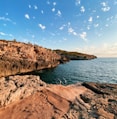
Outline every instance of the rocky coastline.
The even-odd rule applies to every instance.
[[[71,85],[65,86],[61,85],[57,85],[47,84],[40,79],[39,76],[29,75],[22,76],[16,75],[14,76],[4,77],[0,78],[0,119],[53,119],[116,119],[117,117],[117,84],[110,84],[88,83],[82,83]]]
[[[89,60],[97,58],[95,55],[91,55],[77,52],[72,52],[61,50],[54,50],[55,52],[61,56],[62,61],[76,60]]]
[[[44,69],[55,67],[60,64],[60,62],[64,61],[63,57],[55,52],[51,50],[35,45],[22,43],[14,41],[8,41],[0,40],[0,119],[57,119],[117,119],[117,84],[104,84],[88,82],[81,83],[70,85],[65,86],[58,84],[57,85],[51,84],[47,84],[41,80],[39,76],[31,75],[19,75],[26,73],[39,70]]]
[[[13,75],[35,71],[39,70],[44,69],[55,67],[60,63],[61,56],[59,55],[55,52],[49,49],[44,48],[36,45],[33,45],[29,43],[28,44],[14,41],[10,41],[0,40],[0,77],[4,77],[8,76]]]

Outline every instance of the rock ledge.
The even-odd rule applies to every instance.
[[[11,76],[6,78],[1,78],[0,81],[0,107],[1,105],[0,112],[0,119],[16,119],[14,118],[21,119],[39,119],[37,118],[46,119],[116,119],[117,117],[117,84],[110,84],[88,83],[84,83],[65,86],[59,85],[51,85],[47,84],[40,80],[38,76],[28,75],[24,76],[20,76],[19,75],[15,76]]]

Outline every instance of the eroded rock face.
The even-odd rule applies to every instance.
[[[66,86],[58,85],[48,85],[43,82],[38,78],[40,77],[27,75],[25,76],[12,76],[5,78],[1,78],[0,81],[0,100],[1,104],[0,113],[0,119],[4,118],[5,119],[16,119],[14,118],[21,119],[52,119],[116,119],[117,117],[117,84],[108,84],[90,83],[86,83],[71,85]]]
[[[7,105],[11,103],[27,97],[31,95],[45,87],[46,87],[46,83],[44,83],[44,82],[40,80],[39,76],[28,75],[22,76],[16,75],[18,76],[12,76],[4,78],[5,77],[1,78],[0,79],[0,107],[6,106]]]
[[[36,45],[28,44],[18,42],[8,41],[0,40],[0,72],[0,77],[4,76],[4,77],[6,76],[18,74],[25,73],[29,72],[43,69],[48,68],[56,67],[60,62],[59,62],[61,58],[57,53],[51,50],[44,48],[41,47]]]

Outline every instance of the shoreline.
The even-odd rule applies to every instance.
[[[86,118],[84,119],[93,118],[101,118],[112,119],[117,118],[117,99],[117,84],[105,84],[87,82],[75,84],[73,84],[65,86],[57,84],[58,85],[52,84],[47,84],[41,80],[38,76],[31,75],[27,75],[23,76],[15,75],[17,76],[10,76],[6,78],[0,78],[0,88],[1,86],[0,93],[0,118],[4,117],[4,119],[12,119],[16,118],[19,119],[23,119],[27,118],[34,119],[40,118],[45,119],[53,119],[51,118],[60,119],[67,119],[65,118],[75,119]]]
[[[58,84],[48,84],[42,81],[39,76],[31,75],[17,75],[19,74],[23,74],[44,69],[52,68],[57,66],[61,63],[67,61],[66,57],[62,56],[58,54],[54,51],[35,45],[23,43],[12,41],[8,41],[0,40],[0,97],[0,119],[39,119],[92,119],[105,119],[103,118],[109,119],[113,119],[117,118],[117,84],[106,84],[87,82],[69,85],[65,86]],[[74,58],[74,51],[72,52],[73,58],[77,59],[76,54]],[[71,56],[67,58],[69,59],[71,57]]]

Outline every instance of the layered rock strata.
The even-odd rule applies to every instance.
[[[23,73],[32,72],[30,71],[35,71],[48,68],[56,67],[60,62],[61,56],[59,55],[55,52],[49,49],[43,48],[39,46],[30,44],[23,43],[10,41],[0,40],[0,77],[4,76],[5,77],[11,75],[19,74]]]
[[[27,75],[25,76],[12,76],[5,78],[1,78],[0,81],[0,107],[1,105],[0,112],[0,119],[53,119],[116,119],[117,117],[117,84],[110,84],[88,83],[84,83],[65,86],[59,85],[48,85],[43,82],[38,78],[40,77]]]

